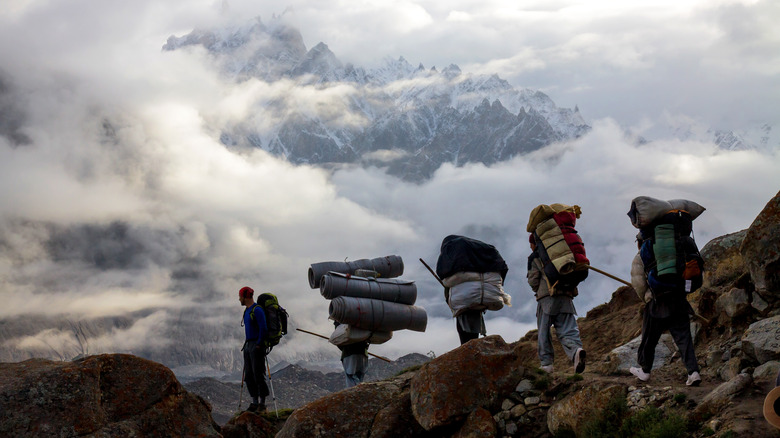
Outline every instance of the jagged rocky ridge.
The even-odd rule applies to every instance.
[[[322,104],[322,110],[311,111],[289,106],[280,100],[256,103],[284,114],[275,121],[270,129],[263,128],[269,121],[250,118],[222,127],[221,141],[229,147],[259,147],[297,163],[325,164],[332,163],[357,163],[386,167],[390,173],[412,181],[426,180],[444,162],[461,166],[468,163],[491,164],[539,149],[551,143],[578,137],[590,130],[577,109],[558,108],[548,96],[541,92],[528,89],[517,90],[499,76],[463,74],[457,65],[449,65],[441,71],[412,65],[403,58],[388,60],[380,68],[368,69],[344,63],[322,42],[307,51],[298,30],[277,22],[266,25],[257,19],[240,28],[196,30],[182,37],[171,36],[162,50],[180,50],[195,46],[205,48],[226,76],[238,81],[258,79],[271,83],[291,82],[297,87],[310,87],[321,92],[327,90],[338,97]]]

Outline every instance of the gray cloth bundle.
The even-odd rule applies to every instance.
[[[320,286],[321,295],[328,300],[341,296],[376,299],[386,301],[411,305],[415,303],[417,295],[417,288],[413,281],[407,281],[395,279],[372,279],[333,272],[329,272],[323,276]]]
[[[666,201],[646,196],[640,196],[633,199],[628,214],[634,227],[639,229],[647,226],[664,215],[671,210],[682,210],[686,211],[690,214],[692,219],[696,219],[700,215],[707,209],[695,202],[683,199],[675,199]]]
[[[383,278],[393,278],[401,276],[404,270],[404,265],[401,257],[396,255],[387,256],[371,259],[362,259],[346,262],[335,261],[315,263],[311,265],[308,271],[308,278],[311,289],[319,288],[323,275],[329,272],[337,272],[347,274],[351,274],[359,269],[363,269],[375,271]]]
[[[372,331],[393,331],[407,329],[415,331],[424,332],[427,325],[427,315],[425,310],[419,307],[366,298],[345,297],[343,296],[332,299],[329,308],[330,318],[340,323]]]

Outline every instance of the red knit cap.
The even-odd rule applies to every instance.
[[[239,292],[240,296],[245,297],[252,297],[254,292],[253,289],[247,286],[243,287],[242,287]]]

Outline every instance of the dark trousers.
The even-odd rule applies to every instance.
[[[476,339],[479,337],[479,333],[475,333],[467,332],[463,331],[460,326],[456,323],[456,326],[460,341],[461,345],[462,345],[469,341],[469,340]]]
[[[662,334],[668,329],[681,354],[683,362],[689,374],[699,370],[693,344],[690,328],[690,319],[688,314],[683,312],[672,313],[669,317],[659,318],[650,316],[649,304],[645,309],[643,317],[642,337],[638,351],[638,362],[644,372],[650,373],[653,365],[656,347]]]
[[[259,397],[264,399],[269,394],[269,390],[265,380],[265,348],[261,345],[256,345],[255,341],[247,341],[244,345],[243,349],[244,363],[244,376],[248,391],[251,397]]]

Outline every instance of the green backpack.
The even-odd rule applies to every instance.
[[[274,294],[268,293],[264,293],[258,296],[257,303],[264,311],[267,328],[267,335],[265,341],[266,353],[270,352],[274,346],[278,344],[283,336],[287,333],[287,326],[288,314],[286,310],[280,306],[277,298]]]

